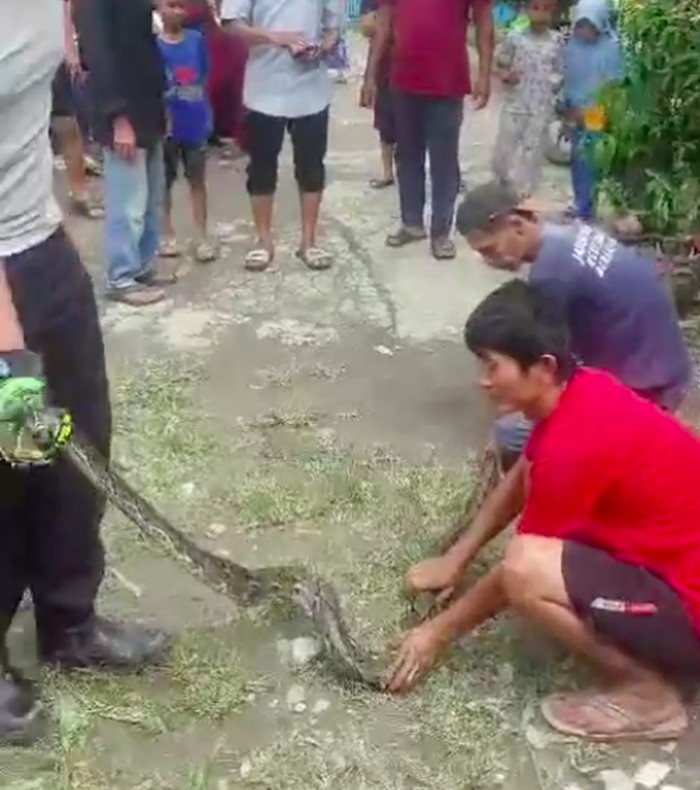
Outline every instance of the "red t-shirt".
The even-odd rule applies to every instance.
[[[390,5],[393,10],[393,43],[390,82],[392,86],[408,93],[441,97],[463,97],[471,91],[467,50],[467,31],[469,11],[473,3],[487,3],[490,7],[490,0],[380,0],[380,5]]]
[[[583,368],[569,383],[554,413],[535,427],[524,453],[531,464],[528,497],[518,532],[575,540],[602,549],[624,561],[644,567],[664,579],[680,596],[700,629],[700,438],[669,414],[633,393],[607,372]]]

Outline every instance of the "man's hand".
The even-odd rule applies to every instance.
[[[427,559],[413,566],[406,575],[405,584],[407,593],[412,594],[420,592],[439,592],[449,590],[458,584],[464,570],[462,566],[454,561],[448,554],[443,556]]]
[[[386,676],[384,688],[391,693],[405,693],[411,689],[437,664],[449,645],[450,641],[449,636],[436,627],[433,621],[428,621],[408,632],[399,649],[397,658]]]
[[[14,464],[42,464],[47,462],[53,455],[59,440],[60,426],[55,435],[51,435],[41,447],[37,443],[29,425],[37,415],[47,413],[45,402],[46,385],[42,374],[40,358],[28,351],[14,351],[0,354],[0,457],[7,462]]]
[[[376,82],[370,78],[366,78],[363,83],[360,93],[359,103],[361,107],[369,109],[373,108],[376,100],[377,90]]]
[[[472,91],[472,98],[473,108],[476,110],[481,110],[487,106],[490,96],[490,91],[491,87],[490,82],[490,75],[487,73],[480,73],[477,78]]]
[[[124,116],[120,116],[115,119],[113,125],[113,148],[115,153],[121,158],[128,162],[133,162],[136,156],[137,147],[136,142],[136,135],[129,119]]]
[[[271,43],[276,46],[287,49],[293,57],[297,57],[310,47],[310,43],[303,33],[299,32],[274,32],[270,34]]]

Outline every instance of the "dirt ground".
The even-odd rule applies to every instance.
[[[403,572],[453,520],[470,487],[473,459],[485,440],[490,418],[475,388],[475,368],[461,341],[462,324],[472,307],[499,282],[460,242],[457,261],[436,263],[422,244],[401,252],[384,248],[384,237],[398,216],[395,190],[375,193],[366,185],[378,166],[377,143],[368,114],[356,107],[357,75],[336,90],[323,225],[324,243],[337,257],[331,273],[311,274],[294,259],[299,219],[288,150],[285,154],[277,210],[278,247],[275,267],[262,275],[247,274],[241,266],[251,233],[242,163],[210,162],[211,220],[222,245],[222,259],[205,268],[183,260],[180,281],[165,304],[138,311],[122,306],[103,306],[115,415],[115,460],[134,484],[205,546],[253,566],[304,562],[337,585],[354,629],[378,651],[397,635],[405,608],[398,592]],[[52,719],[44,742],[35,749],[3,751],[0,786],[11,790],[231,790],[235,788],[371,790],[481,790],[699,788],[696,735],[663,747],[599,748],[559,739],[540,720],[535,703],[541,693],[581,681],[584,670],[506,617],[456,646],[448,662],[408,699],[395,699],[339,685],[310,659],[309,628],[299,617],[265,607],[242,610],[206,589],[142,541],[124,519],[110,510],[105,523],[109,567],[100,601],[105,612],[165,626],[179,636],[169,666],[136,678],[87,674],[41,677]],[[466,121],[463,137],[463,163],[468,184],[487,178],[498,109],[497,97],[490,109]],[[70,225],[101,292],[103,282],[100,225],[80,221]],[[12,655],[34,673],[31,617],[23,613],[12,631]],[[542,193],[557,203],[566,200],[566,171],[550,170]],[[183,190],[179,191],[177,214],[184,238],[191,229]]]

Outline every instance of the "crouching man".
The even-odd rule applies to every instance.
[[[480,549],[520,516],[516,534],[507,545],[502,561],[435,617],[412,630],[404,640],[386,686],[393,692],[407,691],[436,664],[456,636],[470,632],[508,607],[595,665],[609,682],[605,690],[552,695],[542,702],[542,712],[549,723],[562,733],[604,740],[675,738],[687,728],[688,718],[674,682],[700,670],[700,494],[696,480],[700,459],[700,440],[672,416],[601,370],[576,368],[570,351],[568,327],[547,295],[533,285],[514,280],[489,295],[467,320],[465,342],[482,364],[481,385],[492,403],[520,411],[535,425],[523,455],[500,482],[464,536],[442,557],[425,561],[409,571],[408,586],[415,590],[443,590],[458,584]]]

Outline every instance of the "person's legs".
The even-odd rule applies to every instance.
[[[374,125],[379,135],[382,171],[382,177],[378,179],[371,179],[370,184],[373,188],[378,189],[393,185],[395,181],[394,164],[396,147],[395,136],[395,126],[393,118],[392,92],[385,79],[378,86],[374,109]]]
[[[250,197],[257,238],[255,247],[246,258],[246,268],[259,271],[268,267],[274,256],[274,244],[272,232],[272,221],[274,198],[277,183],[278,161],[284,138],[286,119],[267,115],[253,111],[248,111],[246,117],[246,146],[249,157],[247,169],[247,190]]]
[[[40,652],[44,660],[68,664],[116,664],[130,667],[153,658],[165,644],[164,636],[137,632],[126,633],[111,625],[106,629],[94,616],[94,603],[104,572],[104,555],[98,530],[105,506],[104,499],[66,459],[58,459],[50,466],[27,471],[22,529],[26,537],[28,578],[34,602]],[[51,402],[70,411],[77,429],[108,460],[110,450],[111,416],[102,337],[92,284],[66,234],[61,229],[45,242],[6,261],[7,277],[29,349],[41,355]]]
[[[329,113],[327,108],[320,113],[293,119],[289,123],[290,136],[292,141],[296,181],[299,189],[301,209],[301,239],[298,255],[311,269],[327,269],[331,263],[331,257],[316,246],[316,233],[320,208],[325,181],[325,158],[327,150]]]
[[[145,166],[147,198],[144,213],[143,230],[139,243],[139,253],[141,266],[136,278],[153,280],[151,276],[159,250],[165,188],[165,163],[162,143],[158,143],[146,150]],[[165,277],[162,284],[174,282],[175,277]]]
[[[665,677],[696,671],[700,663],[700,638],[676,593],[660,579],[642,568],[621,562],[605,552],[578,543],[530,535],[519,535],[510,542],[503,563],[503,583],[511,607],[533,624],[553,635],[573,652],[587,658],[604,674],[611,685],[606,693],[566,695],[555,695],[544,703],[543,712],[552,725],[570,733],[601,739],[674,737],[687,726],[687,719],[678,692]]]
[[[392,98],[396,136],[396,162],[402,225],[401,229],[387,238],[387,245],[392,246],[401,246],[410,241],[424,238],[426,130],[427,98],[400,91],[393,91]]]
[[[105,149],[104,155],[105,167],[104,175],[105,197],[105,234],[108,269],[107,273],[108,295],[114,298],[133,298],[132,304],[146,304],[158,301],[165,296],[161,291],[140,287],[136,279],[143,270],[140,245],[144,230],[148,193],[146,151],[138,148],[135,161],[127,162],[109,149]]]
[[[434,256],[438,258],[452,258],[456,254],[453,243],[449,241],[453,223],[455,205],[459,189],[460,172],[459,163],[459,138],[463,115],[463,99],[455,99],[433,98],[426,101],[427,114],[426,119],[426,142],[430,160],[430,168],[432,188],[432,203],[431,236]]]
[[[594,198],[595,176],[590,158],[590,148],[587,135],[580,131],[574,131],[572,139],[572,154],[570,170],[572,186],[574,197],[574,206],[576,217],[582,220],[590,220],[594,217],[595,211]]]
[[[159,254],[164,257],[174,257],[180,254],[175,230],[172,219],[172,190],[177,178],[180,155],[179,146],[169,139],[164,142],[164,158],[165,186],[163,220],[163,238],[160,245]]]
[[[206,144],[197,147],[193,146],[184,148],[184,163],[185,175],[189,186],[193,215],[197,236],[195,255],[196,259],[202,263],[210,262],[216,258],[216,249],[208,237],[208,213],[206,179]]]

